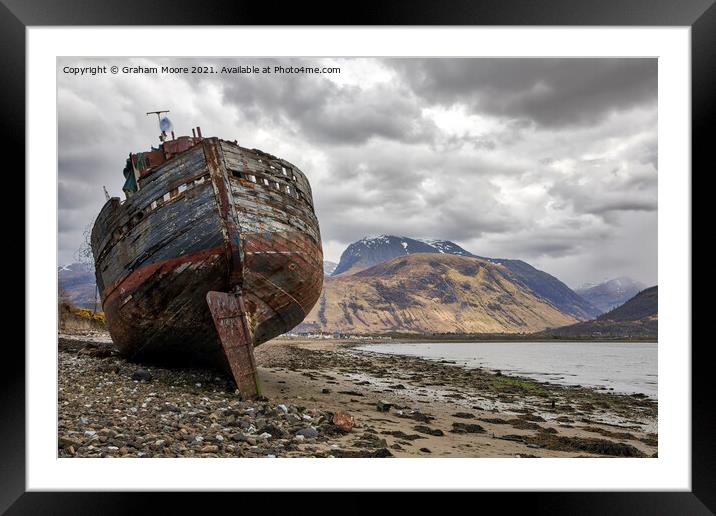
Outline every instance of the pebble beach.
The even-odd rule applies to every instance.
[[[262,396],[255,400],[242,400],[228,376],[218,370],[169,368],[132,363],[120,356],[107,334],[100,331],[80,331],[58,335],[58,457],[259,457],[268,458],[301,457],[329,458],[356,457],[386,458],[395,457],[654,457],[657,453],[657,402],[644,396],[598,392],[589,388],[552,385],[482,369],[468,369],[452,364],[357,350],[355,341],[279,338],[257,347],[255,354],[262,386]]]

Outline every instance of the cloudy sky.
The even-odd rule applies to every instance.
[[[523,259],[573,286],[625,275],[652,285],[657,281],[657,65],[656,59],[184,59],[63,59],[58,60],[59,224],[60,264],[73,262],[85,228],[92,223],[104,202],[102,187],[122,198],[122,170],[127,155],[158,144],[156,120],[144,112],[168,108],[177,134],[190,134],[191,128],[200,125],[204,136],[217,136],[278,155],[297,165],[311,180],[326,260],[337,261],[346,245],[368,234],[389,234],[452,240],[474,253],[485,256]],[[64,66],[145,66],[339,66],[340,74],[217,74],[205,75],[129,74],[82,76],[63,73]]]

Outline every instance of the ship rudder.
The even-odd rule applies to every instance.
[[[240,294],[213,291],[209,291],[205,297],[213,319],[220,342],[236,385],[243,398],[257,398],[260,394],[260,384],[254,356],[253,340],[243,300]]]

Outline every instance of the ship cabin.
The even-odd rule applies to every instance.
[[[152,147],[149,152],[130,153],[123,171],[125,182],[122,188],[128,198],[132,196],[140,187],[140,180],[148,176],[158,167],[178,154],[189,149],[203,140],[200,127],[195,128],[197,129],[192,128],[192,136],[181,136],[176,139],[172,130],[172,139],[164,141],[158,148]]]

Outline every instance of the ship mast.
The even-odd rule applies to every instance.
[[[161,114],[171,112],[168,110],[157,111],[147,112],[146,115],[157,114],[158,122],[161,133],[159,138],[162,143],[167,140],[167,130],[171,131],[172,139],[174,139],[174,135],[171,122],[166,116],[162,117]]]

